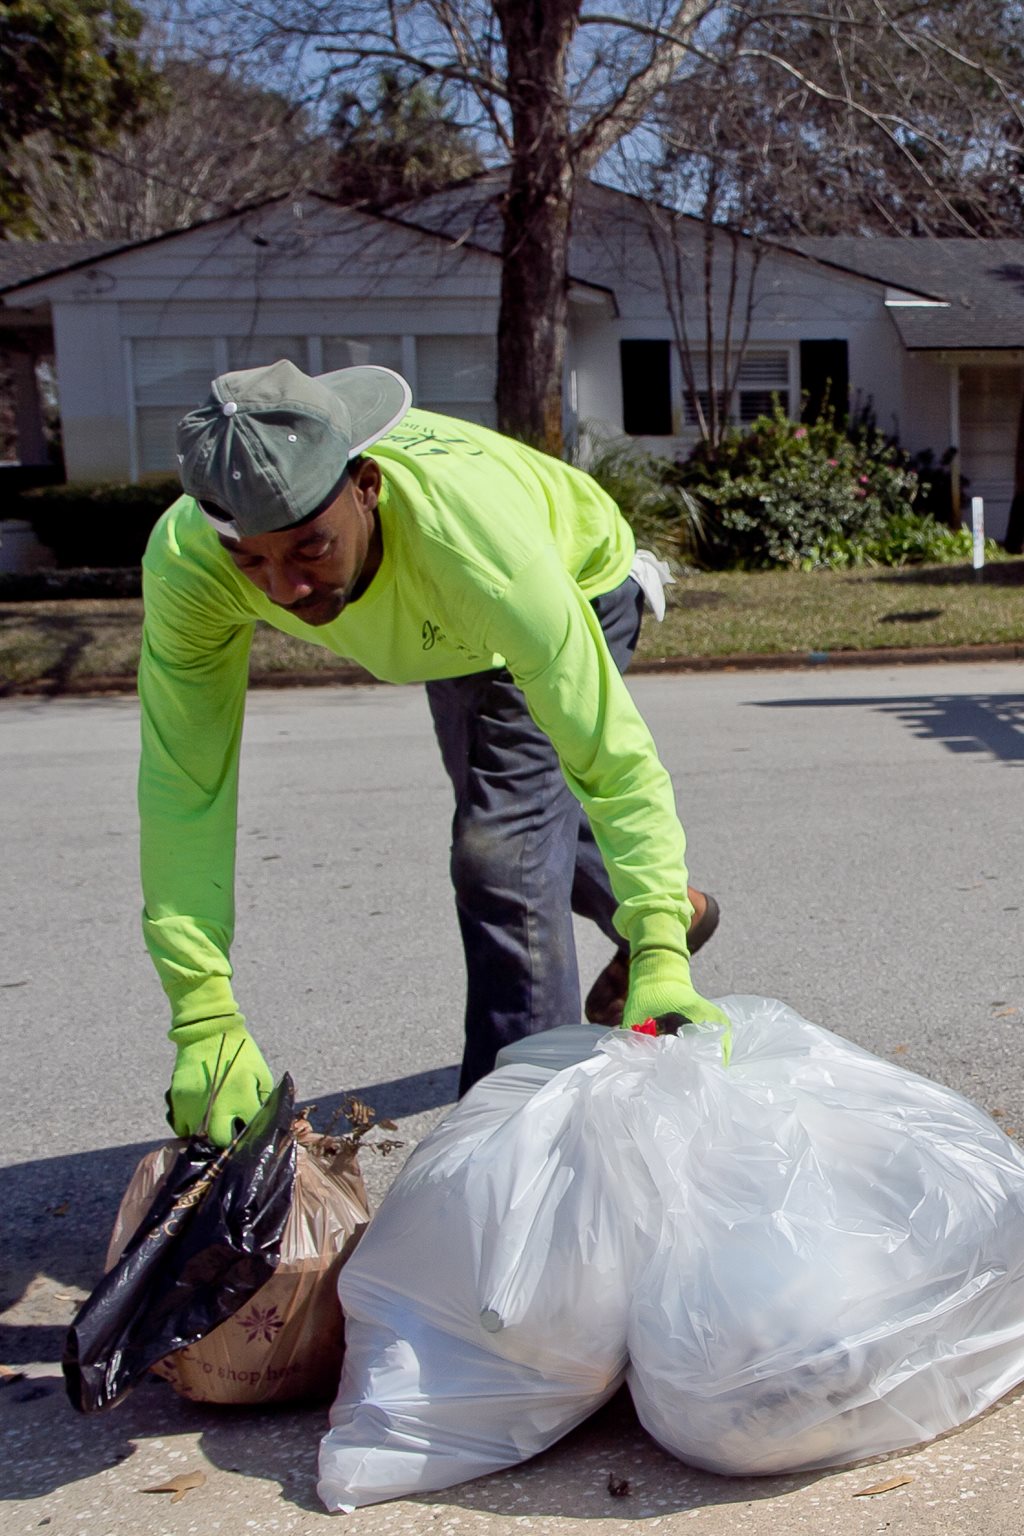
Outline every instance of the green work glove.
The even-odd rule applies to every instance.
[[[688,961],[675,950],[652,949],[639,952],[630,960],[629,987],[623,1015],[623,1027],[629,1028],[650,1018],[662,1023],[658,1033],[676,1033],[681,1024],[707,1025],[725,1028],[726,1033],[723,1044],[724,1055],[728,1058],[731,1025],[724,1011],[701,996],[691,984]]]
[[[205,1126],[205,1133],[216,1146],[228,1146],[240,1129],[255,1115],[274,1086],[274,1079],[261,1053],[237,1015],[220,1018],[205,1019],[171,1028],[169,1037],[177,1048],[177,1057],[167,1098],[169,1123],[178,1136],[189,1137]],[[207,1111],[216,1080],[217,1090],[207,1120]]]

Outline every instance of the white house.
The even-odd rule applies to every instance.
[[[998,538],[1004,531],[1013,490],[1017,424],[1024,385],[1024,276],[1024,241],[803,240],[799,248],[716,236],[710,313],[714,360],[708,377],[701,224],[686,219],[654,236],[651,209],[621,191],[590,185],[581,198],[573,230],[566,392],[567,429],[631,435],[672,456],[696,439],[695,394],[685,386],[684,354],[699,398],[719,385],[721,353],[728,339],[741,364],[727,408],[738,421],[753,419],[776,396],[796,416],[805,397],[851,397],[911,451],[956,449],[972,495],[985,496],[987,529]],[[129,245],[94,247],[26,273],[26,247],[0,247],[0,339],[53,336],[67,478],[93,480],[132,478],[173,469],[173,425],[221,371],[287,356],[313,374],[360,361],[381,362],[406,374],[419,404],[485,422],[493,422],[499,276],[496,178],[482,176],[463,189],[384,216],[369,215],[310,192],[252,207],[188,229]],[[22,419],[31,423],[30,368],[19,374]]]

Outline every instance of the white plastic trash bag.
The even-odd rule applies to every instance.
[[[501,1048],[497,1055],[496,1064],[498,1068],[508,1065],[530,1065],[544,1068],[551,1075],[584,1060],[593,1053],[600,1042],[609,1033],[608,1026],[586,1024],[561,1026],[523,1038]]]
[[[519,1043],[413,1153],[340,1278],[348,1344],[340,1390],[321,1449],[319,1494],[331,1510],[437,1489],[513,1464],[547,1447],[612,1395],[626,1368],[640,1419],[662,1446],[691,1464],[738,1476],[841,1464],[925,1441],[983,1411],[1024,1377],[1024,1155],[983,1112],[954,1092],[874,1057],[767,998],[719,998],[733,1025],[732,1058],[726,1068],[716,1030],[662,1039],[580,1026]]]
[[[538,1066],[507,1066],[480,1082],[411,1155],[348,1264],[339,1290],[346,1319],[346,1358],[329,1431],[321,1444],[319,1494],[332,1511],[444,1487],[518,1462],[548,1447],[608,1399],[625,1377],[629,1273],[640,1242],[619,1207],[615,1180],[595,1140],[593,1120],[577,1107],[590,1075],[606,1075],[606,1059],[597,1057],[558,1077]]]
[[[733,1055],[727,1070],[710,1038],[653,1041],[643,1057],[643,1082],[635,1079],[640,1055],[628,1040],[604,1046],[635,1078],[615,1133],[641,1154],[657,1193],[660,1224],[653,1259],[636,1279],[629,1328],[629,1383],[641,1421],[660,1444],[690,1464],[733,1475],[803,1470],[839,1464],[924,1442],[986,1409],[1024,1377],[1024,1155],[987,1115],[956,1093],[871,1055],[805,1020],[779,1002],[731,997],[723,1002],[734,1024]]]

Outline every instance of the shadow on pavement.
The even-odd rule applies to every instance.
[[[0,1501],[35,1500],[128,1462],[142,1443],[178,1435],[198,1435],[202,1452],[212,1465],[229,1472],[279,1484],[282,1497],[306,1510],[324,1512],[315,1494],[318,1443],[327,1426],[327,1406],[242,1410],[195,1405],[177,1396],[167,1384],[153,1379],[145,1381],[113,1408],[95,1415],[80,1416],[68,1402],[61,1374],[10,1379],[0,1386],[0,1412],[7,1452]]]
[[[623,1388],[610,1403],[547,1451],[516,1466],[435,1493],[412,1496],[404,1502],[428,1509],[443,1507],[496,1515],[575,1518],[644,1518],[720,1504],[747,1503],[780,1496],[817,1481],[824,1473],[772,1478],[731,1479],[692,1469],[659,1449],[640,1426],[627,1390]],[[326,1407],[319,1417],[312,1413],[261,1415],[258,1432],[253,1432],[253,1416],[233,1415],[233,1420],[206,1426],[201,1441],[205,1457],[221,1469],[278,1482],[283,1499],[303,1509],[324,1512],[316,1493],[316,1461],[320,1437],[327,1427]],[[611,1493],[609,1479],[616,1486],[624,1491]]]
[[[1024,694],[979,694],[953,695],[932,694],[901,697],[884,696],[800,698],[757,701],[749,706],[758,709],[793,709],[866,708],[894,716],[918,738],[937,741],[954,753],[988,753],[1000,761],[1011,764],[1024,762]]]
[[[453,1506],[484,1513],[627,1521],[687,1512],[710,1506],[744,1504],[781,1497],[818,1481],[826,1472],[749,1479],[724,1477],[688,1466],[661,1450],[642,1428],[625,1387],[606,1406],[546,1452],[527,1463],[419,1500],[424,1504]]]
[[[316,1494],[318,1446],[327,1425],[327,1406],[245,1410],[208,1408],[179,1399],[165,1382],[146,1381],[114,1409],[82,1419],[69,1407],[59,1375],[13,1381],[0,1388],[0,1412],[9,1448],[0,1501],[37,1500],[128,1463],[144,1443],[180,1435],[197,1435],[201,1456],[186,1459],[179,1471],[207,1464],[223,1472],[277,1485],[286,1504],[328,1518]],[[428,1511],[442,1507],[496,1515],[634,1519],[781,1497],[817,1481],[828,1473],[745,1479],[719,1477],[684,1465],[660,1450],[641,1428],[625,1389],[611,1403],[546,1452],[518,1466],[449,1489],[404,1500]],[[144,1492],[148,1478],[126,1466],[118,1481],[126,1493]]]
[[[0,1313],[16,1308],[16,1321],[0,1322],[0,1359],[8,1365],[60,1361],[65,1329],[55,1318],[70,1317],[73,1308],[60,1302],[67,1291],[90,1291],[102,1272],[108,1240],[120,1199],[139,1160],[156,1143],[142,1143],[67,1156],[40,1159],[0,1169],[0,1205],[5,1217],[5,1240],[0,1258]]]

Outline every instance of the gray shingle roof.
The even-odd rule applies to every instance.
[[[26,241],[0,240],[0,290],[21,282],[32,280],[123,247],[124,241],[90,239],[79,241]]]
[[[908,350],[1024,349],[1024,240],[1007,239],[864,237],[824,237],[791,241],[793,248],[895,286],[938,295],[948,300],[947,307],[896,307],[890,313]]]
[[[945,307],[896,307],[889,311],[908,350],[1024,349],[1024,240],[949,239],[839,236],[790,240],[782,247],[881,283],[947,299]],[[483,249],[497,249],[497,199],[502,177],[490,172],[459,188],[392,211],[392,216],[424,229],[458,235]],[[51,241],[0,241],[0,291],[125,248],[126,242],[94,239],[75,242]]]

